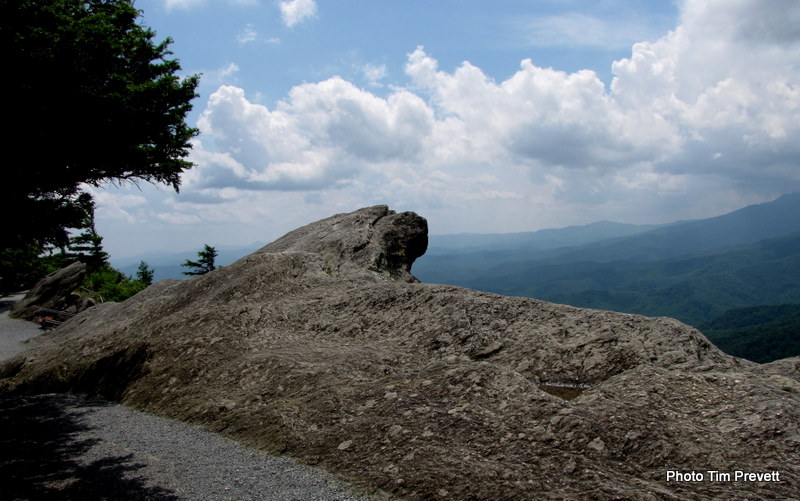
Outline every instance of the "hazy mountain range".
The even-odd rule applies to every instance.
[[[747,335],[728,331],[742,328],[712,322],[731,309],[800,303],[800,193],[786,194],[771,202],[750,206],[718,217],[654,226],[631,225],[603,222],[554,230],[500,235],[465,235],[431,236],[428,253],[415,263],[413,272],[422,281],[455,285],[508,295],[531,297],[570,305],[658,316],[670,316],[705,330],[713,340],[729,351],[737,351],[724,344],[736,338],[737,346],[780,343],[768,359],[800,353],[800,341],[788,341],[800,336],[787,337],[785,328],[780,329],[780,341],[771,334],[761,341],[753,341],[756,330],[774,321],[770,316],[747,327]],[[740,351],[734,354],[756,358],[752,353]]]

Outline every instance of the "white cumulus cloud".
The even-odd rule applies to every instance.
[[[292,89],[287,100],[280,102],[274,110],[248,100],[242,88],[222,85],[211,97],[199,123],[203,135],[212,138],[221,153],[211,154],[199,147],[199,174],[189,179],[198,186],[213,187],[235,186],[243,188],[276,190],[317,189],[341,185],[353,177],[359,170],[384,161],[401,159],[407,161],[419,160],[426,134],[432,127],[432,112],[418,96],[404,91],[397,92],[384,99],[362,90],[337,77],[314,84],[303,84]]]
[[[147,208],[147,202],[146,198],[140,195],[132,194],[112,194],[102,190],[94,188],[85,184],[82,188],[92,194],[93,197],[97,204],[103,208],[103,216],[107,219],[114,221],[121,220],[131,224],[138,222],[137,214],[141,211]]]
[[[741,184],[784,177],[783,182],[799,180],[796,169],[787,170],[787,166],[796,165],[800,154],[800,71],[796,63],[800,58],[800,30],[790,28],[800,25],[800,3],[788,1],[778,1],[771,3],[748,1],[697,0],[683,3],[682,23],[677,29],[656,42],[635,44],[631,57],[614,63],[613,98],[624,106],[644,112],[672,124],[683,143],[681,149],[655,167],[665,171],[688,172],[722,175]]]
[[[624,220],[634,206],[644,222],[663,212],[665,206],[685,208],[686,215],[715,206],[735,207],[743,201],[762,200],[800,187],[800,32],[800,2],[778,0],[768,4],[751,0],[689,0],[682,2],[680,24],[657,40],[635,43],[629,57],[613,63],[613,82],[607,86],[593,71],[562,72],[524,59],[514,74],[499,82],[468,61],[451,71],[443,71],[434,57],[420,47],[408,54],[405,71],[409,84],[380,96],[339,77],[298,85],[272,108],[250,101],[241,87],[223,86],[212,94],[199,122],[202,134],[192,156],[198,166],[186,179],[186,189],[210,203],[226,203],[232,190],[335,193],[336,202],[351,201],[355,205],[395,201],[443,217],[452,207],[462,208],[461,230],[470,230],[470,224],[491,224],[476,213],[506,214],[512,222],[535,207],[556,207],[563,221],[585,221],[586,210]],[[315,13],[314,2],[282,2],[281,7],[287,26]],[[364,66],[363,75],[376,85],[388,73],[386,66]],[[326,196],[304,197],[322,206]]]
[[[285,25],[290,28],[303,21],[309,18],[316,16],[317,12],[317,5],[315,0],[287,0],[279,2],[278,6],[281,12],[282,19]]]

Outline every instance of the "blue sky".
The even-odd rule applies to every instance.
[[[128,256],[151,250],[183,251],[209,245],[237,245],[272,240],[295,227],[332,214],[382,202],[397,210],[414,210],[428,219],[432,233],[528,231],[607,219],[635,223],[653,223],[716,215],[800,189],[800,3],[793,0],[550,1],[212,0],[138,0],[144,24],[175,40],[171,48],[187,74],[202,73],[199,95],[189,121],[201,129],[190,158],[197,166],[184,176],[180,195],[160,186],[109,186],[95,191],[98,229],[111,256]]]
[[[144,22],[160,34],[174,38],[173,49],[187,71],[207,74],[204,84],[205,97],[216,89],[223,69],[234,63],[240,70],[221,80],[234,81],[270,106],[286,96],[287,91],[298,83],[320,81],[337,75],[377,92],[375,84],[405,86],[408,82],[403,70],[408,54],[421,45],[434,54],[443,69],[452,71],[465,61],[469,61],[497,80],[504,80],[515,73],[523,59],[531,58],[538,66],[551,67],[570,72],[589,68],[610,84],[611,61],[630,55],[631,45],[638,41],[658,38],[675,25],[678,8],[670,1],[659,2],[636,0],[592,2],[510,0],[493,2],[456,0],[418,1],[367,1],[307,2],[315,6],[309,15],[290,21],[284,20],[278,1],[189,0],[185,1],[141,0],[135,4],[144,11]]]

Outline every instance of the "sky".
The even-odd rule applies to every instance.
[[[89,188],[97,200],[96,224],[112,259],[152,251],[176,251],[271,241],[293,229],[326,216],[378,204],[416,212],[428,220],[430,234],[519,232],[610,220],[628,223],[658,223],[714,216],[800,190],[800,3],[795,0],[593,0],[136,0],[142,23],[156,30],[158,40],[171,36],[173,56],[181,61],[182,75],[201,74],[199,93],[187,122],[200,129],[189,158],[196,166],[183,175],[180,191],[146,184]]]

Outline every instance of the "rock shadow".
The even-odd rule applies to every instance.
[[[181,499],[168,489],[146,485],[146,479],[135,474],[146,465],[134,461],[133,455],[93,457],[87,453],[99,440],[95,438],[87,438],[83,432],[89,431],[76,414],[74,397],[52,394],[0,399],[0,477],[2,481],[0,500],[34,499],[39,500],[95,500],[99,499],[171,501]],[[104,406],[110,404],[97,400],[83,400],[81,406]]]

